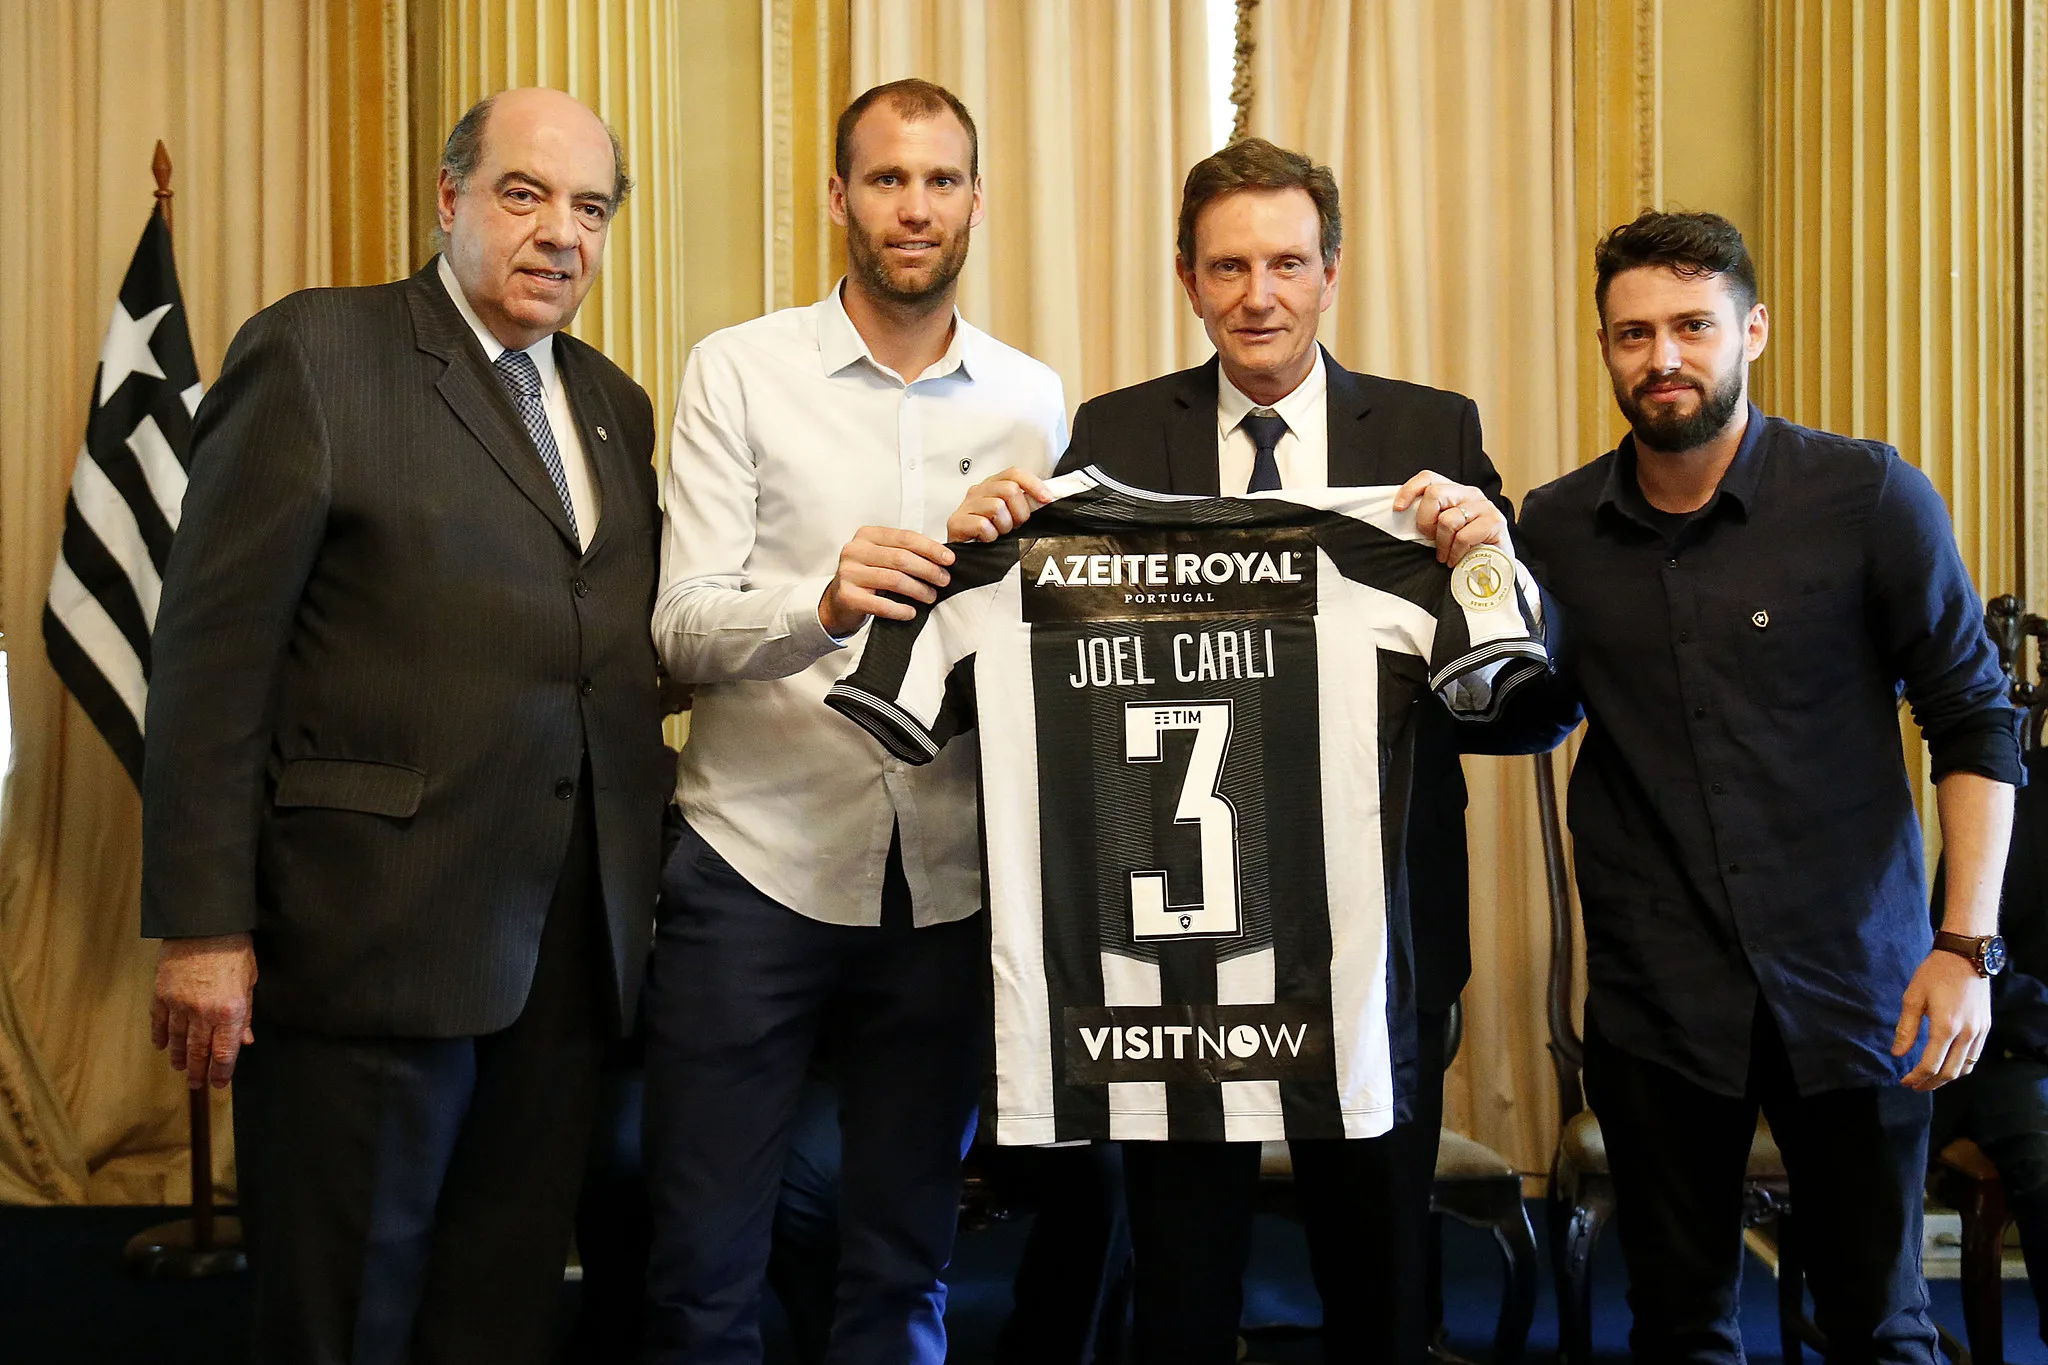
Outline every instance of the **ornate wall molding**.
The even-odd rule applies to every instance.
[[[1635,200],[1640,207],[1662,205],[1662,133],[1661,113],[1662,79],[1661,0],[1635,0],[1633,19],[1633,52]]]
[[[1591,302],[1594,283],[1590,248],[1606,231],[1663,202],[1663,148],[1661,106],[1663,99],[1662,0],[1581,0],[1569,5],[1572,49],[1572,127],[1573,231],[1569,249],[1576,288],[1571,304],[1573,330],[1586,337],[1598,326]],[[1576,460],[1588,460],[1602,452],[1617,424],[1608,379],[1595,345],[1578,346],[1576,426],[1580,439]]]
[[[2015,0],[2021,62],[2016,104],[2020,228],[2017,452],[2015,476],[2019,499],[2018,581],[2032,611],[2048,609],[2048,0]]]
[[[1249,131],[1256,93],[1255,58],[1257,47],[1253,14],[1261,0],[1237,0],[1233,69],[1230,98],[1235,110],[1231,135],[1232,142],[1245,137]]]
[[[794,258],[794,117],[790,93],[794,84],[794,0],[763,0],[763,30],[764,210],[765,238],[764,311],[792,306]]]

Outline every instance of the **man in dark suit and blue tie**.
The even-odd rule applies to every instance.
[[[1319,317],[1335,301],[1341,250],[1339,194],[1330,170],[1258,138],[1241,140],[1197,164],[1185,180],[1175,269],[1218,355],[1206,364],[1089,400],[1079,410],[1060,474],[1093,464],[1120,481],[1165,493],[1206,496],[1297,487],[1403,485],[1394,507],[1415,506],[1420,532],[1437,540],[1439,559],[1452,564],[1475,546],[1508,539],[1508,505],[1482,444],[1477,407],[1465,396],[1342,369],[1315,341]],[[1392,924],[1398,978],[1411,971],[1413,1011],[1391,1022],[1403,1120],[1382,1138],[1290,1143],[1324,1315],[1327,1360],[1421,1362],[1431,1326],[1424,1310],[1428,1204],[1440,1126],[1447,1015],[1470,972],[1461,751],[1546,749],[1558,735],[1538,717],[1516,726],[1460,727],[1443,709],[1423,706],[1417,719],[1411,816],[1406,841],[1411,920]],[[1257,1143],[1126,1142],[1125,1174],[1136,1267],[1136,1343],[1139,1365],[1226,1365],[1233,1360],[1261,1150]],[[948,523],[950,539],[991,539],[1023,522],[1046,494],[1041,482],[1015,470],[979,484]]]
[[[642,389],[595,350],[562,334],[597,275],[610,222],[630,186],[616,140],[590,110],[559,92],[521,89],[480,101],[450,133],[438,181],[442,253],[409,281],[290,295],[245,325],[196,416],[191,479],[156,621],[144,779],[143,933],[163,939],[152,1030],[194,1087],[234,1078],[241,1196],[255,1271],[255,1351],[264,1363],[544,1361],[605,1046],[632,1016],[651,933],[667,763],[649,622],[657,566],[651,407]]]

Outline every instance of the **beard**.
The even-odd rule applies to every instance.
[[[1739,357],[1733,366],[1708,386],[1692,385],[1701,397],[1691,415],[1683,415],[1675,406],[1659,403],[1657,412],[1649,409],[1643,393],[1655,380],[1648,380],[1626,392],[1618,381],[1613,385],[1617,404],[1630,425],[1638,443],[1664,453],[1679,453],[1697,448],[1716,436],[1727,424],[1744,398],[1744,364]]]
[[[941,239],[937,260],[926,277],[921,267],[895,271],[887,264],[880,240],[849,216],[847,235],[849,269],[873,298],[893,304],[913,307],[932,303],[944,297],[962,271],[968,250],[970,231],[965,226]]]

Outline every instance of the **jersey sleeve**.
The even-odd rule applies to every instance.
[[[869,732],[898,758],[919,766],[934,760],[948,739],[974,726],[973,658],[1004,573],[1018,562],[1015,542],[1008,537],[993,544],[956,544],[950,583],[933,605],[918,604],[916,617],[903,621],[875,618],[869,622],[855,668],[828,690],[824,703]]]
[[[1431,650],[1429,684],[1456,716],[1475,721],[1491,720],[1512,688],[1550,671],[1550,661],[1542,640],[1539,591],[1527,568],[1497,546],[1481,545],[1468,552],[1451,571],[1436,615],[1437,623]]]

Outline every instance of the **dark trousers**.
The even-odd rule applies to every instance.
[[[957,1222],[962,1150],[969,1137],[984,1056],[985,929],[975,920],[912,930],[900,860],[892,849],[880,928],[817,923],[761,895],[692,831],[687,831],[665,868],[662,912],[645,1005],[648,1051],[646,1154],[656,1234],[650,1266],[650,1359],[666,1365],[752,1365],[760,1360],[759,1298],[800,1090],[820,1031],[829,1031],[839,1065],[842,1159],[838,1293],[828,1361],[835,1365],[937,1365],[945,1356],[942,1281]]]
[[[1616,1191],[1616,1227],[1630,1278],[1631,1346],[1635,1359],[1652,1362],[1742,1362],[1739,1322],[1742,1183],[1760,1106],[1785,1158],[1817,1323],[1836,1362],[1932,1362],[1936,1342],[1920,1260],[1930,1097],[1893,1084],[1800,1095],[1780,1033],[1768,1010],[1759,1005],[1746,1094],[1735,1098],[1711,1092],[1666,1068],[1624,1052],[1606,1040],[1589,1015],[1586,1032],[1585,1083],[1591,1107],[1599,1117]]]
[[[842,1152],[838,1122],[838,1089],[833,1080],[813,1069],[801,1088],[775,1211],[766,1279],[785,1311],[795,1365],[823,1365],[830,1352],[839,1264],[839,1194]]]
[[[1987,1054],[1972,1073],[1935,1091],[1931,1146],[1935,1151],[1961,1136],[1974,1140],[1997,1168],[2010,1215],[2019,1231],[2028,1278],[2040,1315],[2042,1339],[2048,1343],[2048,1063],[2004,1050]]]
[[[1427,1322],[1428,1204],[1441,1121],[1444,1016],[1419,1016],[1417,1075],[1421,1078],[1414,1117],[1380,1138],[1290,1141],[1295,1189],[1307,1233],[1312,1271],[1324,1307],[1324,1356],[1333,1365],[1422,1361],[1432,1323]],[[1257,1193],[1260,1146],[1254,1143],[1129,1142],[1122,1145],[1135,1258],[1135,1354],[1138,1365],[1233,1365]]]
[[[494,1035],[448,1039],[339,1038],[263,1022],[236,1070],[235,1121],[242,1207],[254,1274],[255,1359],[262,1365],[506,1365],[547,1360],[596,1094],[598,1066],[616,1017],[587,795],[547,918],[528,999],[517,1021]]]
[[[1087,1365],[1121,1359],[1131,1290],[1131,1242],[1127,1220],[1120,1143],[1097,1143],[1086,1146],[1054,1148],[995,1147],[988,1150],[990,1175],[1034,1210],[1030,1232],[1013,1280],[1013,1309],[999,1333],[993,1365]]]
[[[578,1365],[629,1365],[639,1359],[644,1341],[647,1250],[652,1238],[642,1159],[644,1049],[637,1033],[632,1040],[618,1044],[607,1057],[600,1076],[596,1118],[575,1217],[575,1239],[583,1271],[581,1294],[568,1357]]]

